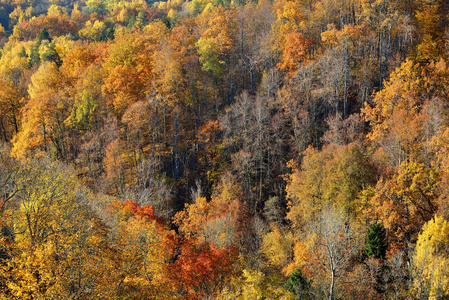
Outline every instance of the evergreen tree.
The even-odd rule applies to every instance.
[[[39,34],[37,42],[40,45],[41,44],[43,40],[49,40],[47,41],[51,42],[51,39],[49,33],[45,27],[43,27]]]
[[[386,239],[386,230],[382,224],[375,223],[375,224],[369,226],[367,236],[368,241],[366,247],[365,245],[363,256],[366,257],[374,256],[376,258],[385,258],[386,251],[388,246]]]

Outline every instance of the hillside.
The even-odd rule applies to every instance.
[[[258,0],[204,0],[156,2],[141,0],[0,0],[0,299],[446,299],[449,295],[449,121],[448,2],[440,0]]]

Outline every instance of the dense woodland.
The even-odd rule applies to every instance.
[[[165,2],[137,0],[0,0],[0,299],[449,299],[449,129],[448,2],[441,0],[169,0]]]

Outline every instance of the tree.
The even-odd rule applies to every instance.
[[[62,158],[67,158],[67,149],[64,136],[66,132],[63,122],[67,117],[67,103],[60,90],[61,85],[60,76],[57,66],[54,62],[44,62],[32,76],[28,91],[31,99],[25,106],[22,117],[22,130],[14,137],[12,154],[18,157],[25,157],[32,152],[36,154],[48,152],[53,148],[56,155]]]
[[[75,127],[82,131],[91,129],[93,124],[95,110],[98,104],[92,96],[88,91],[84,90],[81,95],[81,99],[77,99],[77,100],[69,117],[65,120],[65,124],[69,126]]]
[[[286,190],[287,196],[291,201],[290,210],[287,214],[287,218],[293,222],[292,225],[297,228],[303,227],[312,216],[318,214],[320,210],[330,204],[333,204],[345,210],[348,215],[354,216],[363,209],[363,204],[359,203],[357,196],[361,191],[369,186],[373,183],[371,176],[372,168],[366,160],[361,148],[355,144],[350,144],[346,146],[338,146],[334,144],[330,144],[323,147],[321,151],[309,147],[305,152],[301,168],[294,167],[293,172],[288,177]]]
[[[422,232],[419,234],[416,246],[416,251],[413,259],[414,275],[414,296],[418,299],[441,299],[449,295],[449,271],[447,267],[449,260],[449,254],[448,250],[449,240],[449,223],[441,217],[436,216],[423,225]]]
[[[13,81],[14,85],[22,89],[27,90],[23,86],[24,76],[27,72],[28,66],[28,60],[27,53],[25,49],[25,45],[21,43],[15,43],[8,47],[4,47],[2,50],[2,55],[0,59],[0,73],[4,81]],[[22,51],[25,50],[25,53]]]
[[[448,194],[449,190],[447,189],[449,177],[448,161],[449,155],[448,156],[449,151],[447,142],[449,137],[449,130],[447,126],[442,126],[441,128],[433,138],[431,146],[436,155],[434,163],[438,168],[440,175],[441,180],[437,188],[437,193],[440,195],[437,202],[438,206],[438,216],[443,216],[446,220],[449,215],[449,209]]]
[[[267,265],[282,270],[284,270],[291,261],[293,257],[293,236],[291,232],[286,232],[285,228],[281,228],[274,224],[271,224],[271,231],[265,234],[263,237],[262,245],[260,251],[265,257],[267,261]]]
[[[198,41],[198,51],[200,62],[202,63],[202,67],[204,71],[210,71],[214,78],[218,79],[222,74],[223,70],[223,66],[225,62],[219,59],[219,50],[218,46],[213,38],[200,38]]]
[[[101,88],[108,105],[112,106],[116,115],[121,117],[128,106],[131,104],[144,99],[147,94],[150,94],[148,90],[153,74],[153,57],[156,46],[166,33],[167,28],[160,22],[156,22],[143,29],[149,34],[143,34],[138,32],[132,33],[128,32],[125,27],[116,31],[114,42],[108,47],[107,56],[103,65],[106,72],[106,77]]]
[[[364,251],[363,256],[369,257],[372,256],[376,258],[385,258],[386,252],[388,247],[386,237],[386,231],[383,225],[375,223],[375,224],[369,226],[367,234],[367,243],[365,247],[364,246]]]
[[[71,22],[72,20],[78,29],[82,28],[89,18],[89,16],[87,13],[80,11],[78,3],[75,3],[71,12],[70,16]]]
[[[438,194],[437,187],[439,183],[438,171],[434,168],[425,166],[424,164],[413,161],[409,161],[401,164],[397,173],[379,180],[365,212],[366,216],[373,221],[380,220],[388,231],[390,248],[394,252],[403,249],[405,243],[416,241],[417,236],[421,226],[432,218],[436,211]]]
[[[59,69],[68,83],[73,83],[83,76],[84,71],[95,62],[96,59],[99,58],[99,54],[95,53],[95,49],[86,45],[77,45],[71,49],[66,54],[64,58],[63,63]],[[98,85],[98,82],[94,83]],[[98,86],[97,89],[101,89]]]
[[[448,7],[446,1],[434,1],[422,0],[417,2],[417,8],[415,16],[418,24],[418,28],[420,35],[420,43],[417,48],[417,59],[421,62],[426,63],[438,60],[445,57],[444,44],[444,36],[445,28],[447,25],[447,17]]]
[[[238,10],[237,23],[239,26],[236,41],[237,48],[236,53],[238,60],[235,67],[238,71],[231,73],[230,84],[234,85],[236,84],[241,85],[241,89],[246,89],[255,90],[264,72],[276,63],[272,60],[271,41],[271,36],[270,36],[275,15],[270,1],[261,1],[257,3],[253,2],[248,2]]]
[[[186,206],[184,210],[177,213],[174,218],[174,223],[179,226],[180,233],[189,238],[194,238],[200,243],[212,243],[216,246],[222,248],[226,248],[239,245],[242,241],[241,223],[245,215],[245,207],[238,198],[238,194],[234,194],[232,186],[227,186],[226,182],[221,192],[217,195],[213,196],[209,203],[204,197],[197,198],[195,203]]]
[[[3,87],[0,91],[0,127],[2,132],[1,136],[4,141],[9,141],[14,133],[18,133],[19,127],[20,114],[19,112],[23,104],[22,100],[24,95],[22,90],[18,87],[14,85],[13,81],[6,81],[0,78],[0,85]]]
[[[292,76],[298,69],[301,64],[306,61],[308,57],[312,47],[313,43],[311,39],[300,32],[292,32],[288,33],[285,39],[285,43],[284,48],[282,54],[281,62],[279,65],[280,69],[289,71],[289,75]]]
[[[67,10],[65,7],[57,5],[58,4],[51,4],[47,11],[47,15],[50,16],[67,15]]]
[[[92,41],[100,41],[104,39],[106,32],[106,25],[101,21],[95,20],[95,22],[87,21],[83,29],[81,29],[78,33],[80,37],[80,38]]]
[[[204,197],[198,197],[195,203],[186,206],[184,210],[177,213],[174,218],[174,223],[179,226],[179,230],[183,237],[180,246],[180,254],[169,270],[175,271],[171,276],[179,286],[178,290],[185,292],[187,297],[203,297],[207,294],[215,294],[223,287],[223,283],[229,281],[236,270],[233,264],[237,262],[239,251],[243,252],[244,238],[243,234],[246,211],[245,207],[239,200],[240,193],[230,178],[224,177],[221,184],[216,189],[209,203]]]
[[[4,38],[6,35],[5,29],[4,28],[2,24],[0,24],[0,38]]]
[[[252,213],[263,208],[263,202],[267,197],[268,191],[271,183],[278,181],[280,174],[285,166],[282,149],[286,142],[283,135],[278,129],[282,129],[282,121],[280,116],[272,117],[270,110],[270,106],[269,99],[265,96],[258,95],[253,98],[246,90],[238,96],[234,104],[221,115],[220,122],[220,126],[224,132],[224,144],[226,147],[224,154],[228,154],[232,161],[232,166],[236,173],[242,185],[246,201]]]
[[[55,44],[53,43],[47,44],[41,56],[42,56],[42,60],[43,62],[47,61],[51,61],[55,63],[58,67],[60,67],[62,63],[62,61],[59,55],[55,49]]]
[[[357,80],[353,80],[351,70],[354,75],[357,71],[356,67],[350,67],[357,64],[363,59],[363,55],[357,53],[364,52],[366,46],[364,45],[366,32],[364,25],[345,25],[341,30],[337,30],[334,24],[330,24],[327,31],[321,34],[322,43],[327,49],[326,53],[320,60],[324,71],[322,75],[322,82],[326,91],[326,97],[331,107],[333,106],[337,116],[342,101],[342,107],[341,111],[343,119],[346,119],[349,114],[353,109],[349,107],[350,99],[351,87],[357,84]]]
[[[260,271],[248,269],[244,269],[241,274],[239,274],[233,278],[230,284],[221,291],[215,299],[220,299],[229,300],[233,299],[242,300],[248,300],[275,299],[284,300],[291,299],[291,294],[285,289],[280,286],[279,279],[274,276],[268,276]]]
[[[349,220],[344,217],[344,212],[333,206],[328,206],[322,210],[318,216],[316,221],[310,224],[309,233],[311,236],[308,247],[313,256],[316,260],[319,268],[324,269],[329,280],[329,284],[327,296],[330,300],[335,299],[338,294],[338,289],[340,281],[339,278],[344,278],[344,274],[348,268],[352,257],[360,250],[361,244],[360,236]]]
[[[222,5],[211,8],[210,10],[205,9],[198,17],[198,23],[199,31],[201,36],[198,40],[198,52],[204,71],[211,71],[216,84],[220,76],[224,66],[229,63],[230,55],[235,46],[236,24],[236,13],[232,10],[228,10]]]
[[[370,122],[371,130],[366,137],[376,145],[376,151],[374,158],[382,165],[392,166],[396,169],[407,159],[425,162],[429,157],[425,159],[421,153],[429,153],[426,145],[430,143],[433,135],[435,135],[441,123],[441,116],[438,108],[440,101],[446,101],[448,85],[444,75],[447,69],[444,62],[434,63],[427,66],[423,66],[407,59],[403,64],[392,73],[384,88],[375,95],[372,105],[368,104],[362,111],[366,121]]]
[[[40,15],[39,17],[34,17],[29,20],[21,22],[19,25],[15,26],[14,34],[15,38],[28,40],[32,40],[37,39],[38,44],[44,40],[50,41],[50,37],[52,38],[63,35],[68,34],[74,34],[78,31],[75,25],[66,15]]]
[[[102,13],[106,10],[105,1],[99,0],[89,0],[87,1],[86,2],[86,6],[88,9],[89,13],[93,13],[104,14]]]
[[[113,261],[107,248],[102,246],[107,241],[101,230],[98,220],[91,215],[88,206],[88,198],[83,190],[78,188],[73,170],[61,164],[52,162],[48,159],[40,160],[31,160],[20,166],[20,176],[15,178],[19,189],[15,194],[13,199],[14,203],[10,208],[15,210],[14,217],[7,219],[13,231],[10,255],[3,263],[0,273],[5,282],[2,293],[13,299],[25,299],[67,297],[95,298],[100,295],[107,296],[108,292],[102,291],[102,287],[105,271],[111,279],[116,280]],[[110,291],[114,290],[114,286],[110,285]]]
[[[119,139],[115,139],[106,147],[104,160],[103,161],[104,171],[105,169],[106,181],[107,187],[109,191],[113,192],[113,194],[122,194],[125,186],[124,169],[125,162],[123,152],[123,141]]]
[[[171,291],[167,274],[168,263],[174,255],[174,233],[167,229],[163,220],[155,214],[154,208],[150,205],[145,205],[141,206],[134,202],[127,200],[122,203],[118,201],[112,204],[113,209],[110,212],[110,218],[114,219],[114,226],[116,230],[114,238],[116,247],[120,250],[122,267],[119,271],[122,273],[123,278],[120,294],[124,296],[130,296],[142,298],[155,297],[167,298]]]
[[[310,282],[305,278],[304,278],[300,269],[296,269],[290,276],[288,280],[284,285],[284,287],[294,293],[296,299],[298,300],[306,298],[309,296]]]
[[[37,43],[40,44],[45,40],[49,41],[50,43],[51,41],[50,35],[45,27],[43,27],[40,32],[37,40]]]
[[[178,287],[178,295],[187,299],[203,298],[212,295],[217,294],[225,282],[229,281],[234,272],[234,265],[237,261],[238,255],[237,249],[233,247],[227,248],[218,248],[212,243],[197,244],[197,243],[188,239],[182,242],[178,256],[175,262],[170,267],[168,276],[172,281],[174,285]]]

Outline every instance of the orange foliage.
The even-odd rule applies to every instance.
[[[77,79],[87,67],[91,64],[97,59],[97,54],[93,53],[93,49],[84,44],[76,47],[69,52],[65,57],[62,65],[60,68],[61,73],[66,76],[69,82],[74,79]]]
[[[299,64],[307,59],[308,53],[311,49],[313,43],[312,39],[299,32],[291,32],[286,35],[285,42],[282,54],[282,61],[279,65],[280,69],[288,70],[291,77],[299,68]]]
[[[369,207],[366,209],[365,214],[370,217],[373,222],[380,220],[389,231],[390,237],[390,252],[394,253],[400,251],[406,242],[415,242],[422,225],[432,218],[436,211],[437,207],[437,188],[439,181],[438,171],[433,168],[428,168],[423,164],[412,161],[402,163],[399,167],[397,174],[388,175],[379,180],[372,196]]]
[[[129,200],[125,200],[125,202],[121,205],[123,206],[123,210],[126,214],[140,216],[150,221],[154,221],[158,223],[158,224],[162,226],[166,224],[165,223],[164,219],[155,215],[155,211],[153,206],[151,205],[147,205],[141,206],[137,203]],[[118,207],[118,204],[116,204],[116,207]]]
[[[77,30],[75,23],[71,21],[65,16],[59,15],[55,16],[41,16],[33,18],[28,21],[24,21],[18,25],[21,29],[21,34],[20,38],[26,40],[31,40],[36,39],[39,35],[40,31],[45,27],[49,32],[51,37],[61,36],[67,34],[76,34]]]
[[[187,205],[186,209],[180,212],[174,217],[174,221],[179,227],[180,232],[187,237],[195,237],[198,243],[206,243],[213,242],[216,246],[225,247],[232,245],[236,245],[241,234],[239,226],[245,210],[241,202],[236,200],[231,202],[224,200],[219,197],[215,197],[209,202],[204,198],[201,197],[197,199],[195,204]]]

